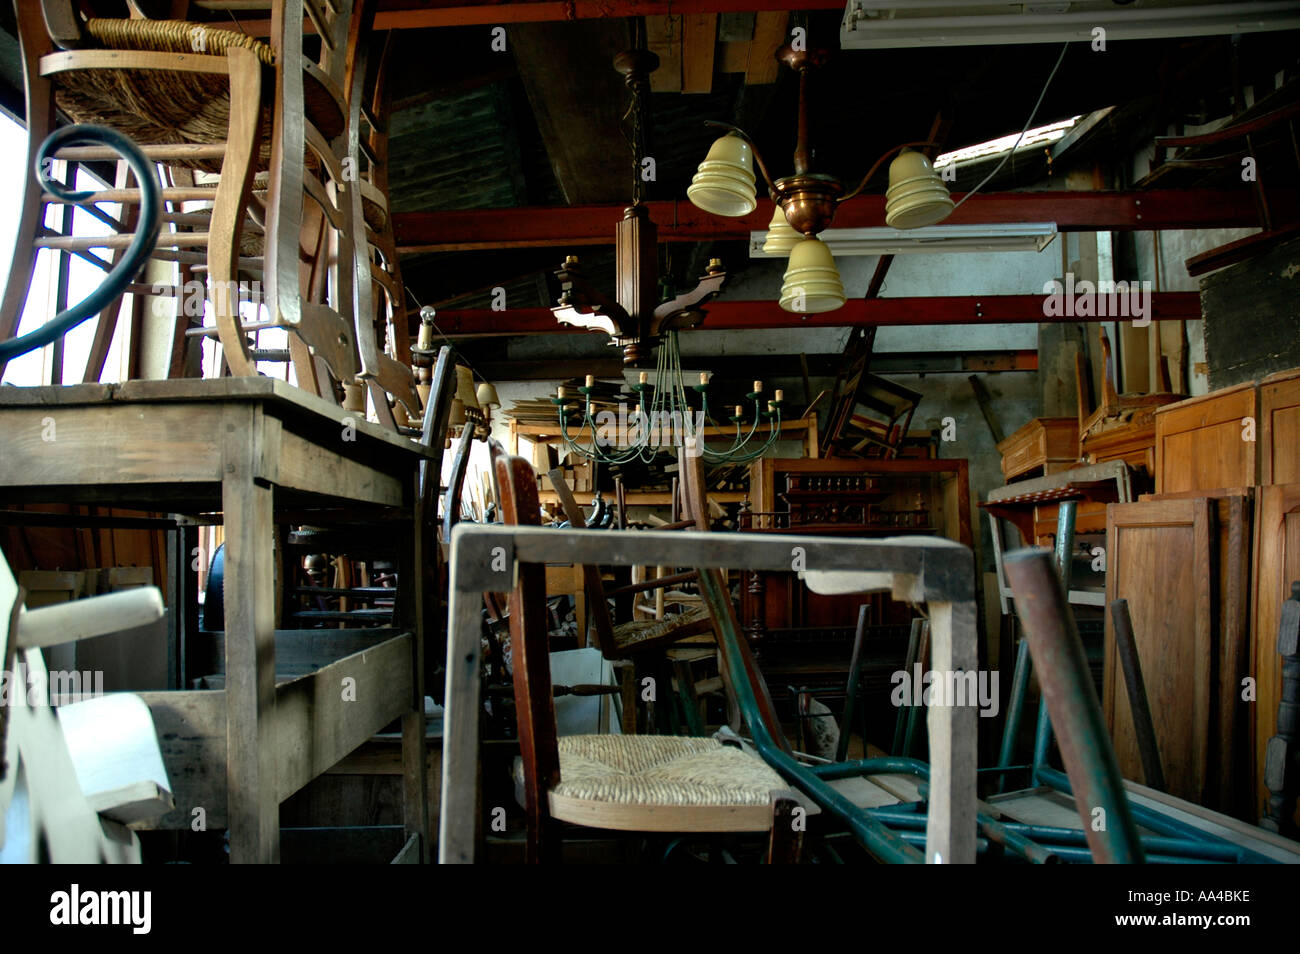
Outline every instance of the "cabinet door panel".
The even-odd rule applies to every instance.
[[[1278,703],[1281,687],[1281,661],[1276,649],[1281,604],[1289,595],[1291,582],[1300,579],[1300,483],[1261,487],[1257,506],[1254,621],[1253,636],[1253,670],[1256,680],[1257,699],[1254,706],[1255,804],[1256,820],[1262,813],[1268,794],[1263,782],[1264,758],[1267,742],[1276,732]]]
[[[1107,602],[1121,598],[1128,600],[1143,676],[1169,793],[1201,804],[1207,791],[1207,766],[1213,711],[1211,683],[1212,662],[1211,575],[1211,513],[1208,499],[1187,499],[1110,505],[1107,513]],[[1103,707],[1121,771],[1127,778],[1143,780],[1132,717],[1115,646],[1112,620],[1107,612],[1105,635],[1105,671]]]

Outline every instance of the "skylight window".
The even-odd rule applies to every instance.
[[[939,167],[953,163],[964,163],[996,157],[1011,150],[1014,146],[1017,152],[1055,142],[1064,137],[1083,117],[1076,116],[1070,119],[1060,121],[1028,130],[1017,147],[1016,143],[1020,134],[1014,133],[992,140],[939,155],[934,162],[935,167]]]

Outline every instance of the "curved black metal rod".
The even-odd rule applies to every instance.
[[[705,120],[704,125],[725,129],[737,135],[743,140],[750,145],[756,163],[771,193],[775,195],[778,190],[768,172],[757,146],[749,135],[742,129],[734,125],[714,120]]]
[[[882,155],[869,169],[857,187],[848,193],[835,200],[838,204],[853,198],[861,192],[883,163],[892,156],[904,149],[909,148],[919,149],[939,145],[935,142],[928,141],[924,142],[911,142],[898,145],[892,148]]]
[[[45,191],[65,202],[76,205],[90,198],[94,193],[72,191],[50,178],[49,173],[56,152],[63,147],[81,145],[104,145],[118,152],[132,170],[141,189],[140,221],[126,252],[97,288],[81,302],[62,311],[39,329],[0,343],[0,362],[5,362],[53,342],[87,319],[101,312],[119,298],[152,253],[161,225],[161,189],[156,170],[133,141],[117,130],[102,126],[85,124],[60,128],[47,137],[37,152],[34,172]]]

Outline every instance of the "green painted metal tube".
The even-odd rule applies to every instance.
[[[830,786],[823,780],[778,747],[760,716],[757,701],[741,660],[737,634],[727,619],[727,614],[719,614],[724,621],[718,633],[726,650],[724,655],[736,701],[750,729],[755,745],[763,759],[788,781],[797,785],[825,810],[834,814],[846,823],[866,850],[880,860],[889,863],[924,863],[924,855]],[[729,598],[722,586],[715,570],[700,569],[699,584],[707,602],[714,606],[724,606]]]
[[[1129,802],[1129,808],[1138,824],[1162,835],[1186,840],[1227,846],[1241,852],[1240,859],[1243,863],[1257,863],[1276,864],[1276,860],[1233,843],[1145,806]],[[1051,768],[1042,771],[1042,783],[1067,795],[1073,795],[1073,789],[1068,776]]]
[[[840,735],[836,748],[835,761],[842,762],[847,758],[847,751],[853,727],[853,720],[860,678],[865,656],[864,643],[869,604],[864,604],[859,607],[859,614],[855,634],[854,649],[850,663]],[[864,721],[863,733],[864,747],[866,738],[866,725]]]
[[[892,754],[897,755],[905,754],[903,750],[904,731],[906,727],[911,709],[899,706],[897,713],[893,742],[890,750]],[[919,617],[913,619],[910,628],[908,649],[905,659],[905,665],[908,671],[913,664],[919,651],[920,634],[923,621]]]
[[[1018,645],[1016,661],[998,763],[998,767],[1007,768],[1012,764],[1028,689],[1030,672],[1032,664],[1027,641],[1022,637]],[[999,793],[1005,791],[1006,773],[999,778],[997,789]]]
[[[1221,844],[1179,837],[1142,835],[1142,844],[1150,859],[1152,853],[1233,863],[1253,860],[1251,851],[1225,842]],[[1056,826],[1031,825],[1013,822],[997,822],[1007,829],[1050,848],[1061,846],[1086,846],[1086,835],[1083,830]],[[919,817],[914,811],[900,811],[901,806],[892,805],[871,809],[872,813],[891,826],[902,827]]]
[[[980,814],[976,816],[980,832],[988,842],[999,844],[1017,856],[1035,863],[1055,863],[1059,861],[1051,848],[1037,843],[1020,830],[1023,826],[1008,825]],[[869,810],[871,814],[904,831],[925,829],[927,817],[921,813],[893,811],[897,806]]]
[[[1031,782],[1034,787],[1040,785],[1039,776],[1040,770],[1048,765],[1048,756],[1050,751],[1052,736],[1052,728],[1046,698],[1042,697],[1040,701],[1039,712],[1036,727],[1031,776]]]
[[[806,768],[822,780],[832,780],[872,774],[909,774],[928,780],[929,776],[928,764],[919,760],[894,756],[882,757],[810,766]]]

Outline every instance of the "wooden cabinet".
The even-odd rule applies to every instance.
[[[1155,415],[1156,490],[1158,494],[1252,486],[1257,483],[1257,391],[1252,382],[1160,407]]]
[[[817,534],[856,536],[942,535],[972,547],[967,461],[928,459],[861,460],[759,459],[750,466],[750,509],[742,510],[740,524],[742,532]],[[783,693],[788,685],[843,685],[860,605],[867,605],[871,654],[863,677],[866,685],[888,687],[888,675],[904,661],[911,610],[884,594],[825,596],[813,593],[792,573],[744,573],[741,589],[741,620],[779,704],[789,700]]]
[[[1109,416],[1099,418],[1096,413],[1084,423],[1080,439],[1080,457],[1085,463],[1094,464],[1118,460],[1126,462],[1137,474],[1149,480],[1156,471],[1155,424],[1157,411],[1174,399],[1165,393],[1152,395],[1124,396],[1121,405]]]
[[[1002,473],[1007,482],[1020,477],[1033,476],[1044,476],[1076,466],[1078,457],[1078,421],[1074,418],[1035,418],[996,445],[1001,456]]]
[[[891,460],[762,458],[751,464],[748,524],[754,530],[783,530],[819,526],[848,535],[895,535],[911,533],[939,534],[972,547],[968,467],[966,459],[897,459]]]
[[[1300,483],[1300,369],[1293,369],[1268,376],[1260,383],[1259,394],[1260,411],[1259,428],[1260,482],[1265,485]]]
[[[1241,683],[1249,667],[1249,583],[1251,504],[1249,493],[1217,497],[1189,496],[1111,505],[1107,512],[1107,602],[1120,598],[1128,601],[1148,698],[1169,793],[1237,816],[1249,814],[1251,781],[1250,706],[1241,700]],[[1116,653],[1112,620],[1106,615],[1103,708],[1122,774],[1137,781],[1144,781],[1127,695]]]

